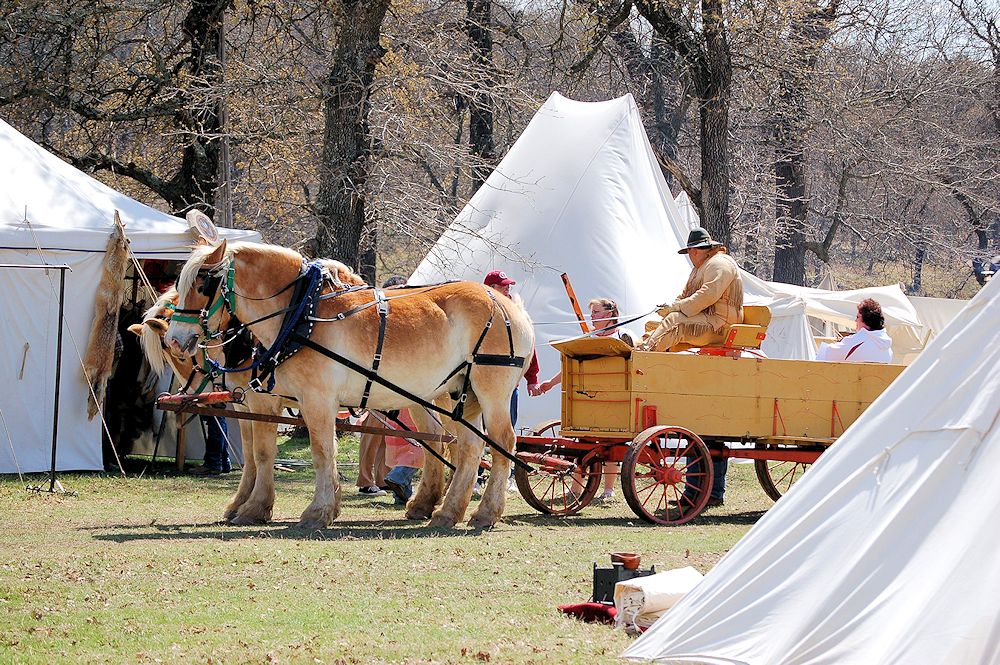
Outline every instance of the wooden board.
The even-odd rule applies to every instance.
[[[562,435],[577,436],[599,433],[634,436],[653,423],[685,427],[705,437],[746,438],[751,439],[778,436],[832,439],[842,434],[905,368],[900,365],[722,357],[680,353],[624,352],[616,347],[603,356],[597,354],[601,347],[590,340],[576,339],[557,346],[563,354]]]

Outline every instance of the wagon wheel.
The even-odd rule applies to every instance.
[[[602,475],[602,463],[598,461],[582,462],[581,451],[554,446],[542,454],[545,460],[540,463],[531,463],[533,470],[529,472],[517,464],[515,470],[515,481],[521,495],[530,506],[544,514],[565,516],[575,514],[591,502],[598,490]],[[560,420],[546,422],[533,429],[532,436],[555,436],[559,430]]]
[[[710,496],[712,481],[711,455],[704,441],[691,431],[679,427],[653,426],[639,434],[630,445],[622,464],[622,486],[625,499],[636,514],[648,522],[667,525],[680,525],[694,518],[705,508]]]
[[[756,473],[759,483],[766,493],[772,500],[776,501],[789,491],[791,486],[801,478],[811,464],[802,462],[784,461],[761,459],[755,459],[754,464]],[[777,445],[757,442],[754,448],[766,450],[775,450],[779,448]]]

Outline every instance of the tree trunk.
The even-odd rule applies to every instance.
[[[472,61],[480,71],[473,85],[475,92],[470,100],[469,135],[472,153],[482,160],[474,166],[471,187],[473,195],[485,181],[492,169],[492,163],[496,156],[494,141],[494,117],[492,59],[492,0],[467,0],[466,27]]]
[[[774,164],[774,173],[777,192],[776,203],[777,232],[773,274],[773,281],[799,285],[805,285],[806,221],[807,209],[805,185],[804,161],[800,141],[788,141],[780,148]]]
[[[839,0],[832,0],[825,9],[817,7],[793,19],[789,32],[791,56],[779,76],[778,102],[774,124],[775,157],[773,166],[776,191],[775,209],[777,226],[773,280],[798,285],[805,285],[805,255],[807,247],[806,225],[808,209],[805,163],[807,102],[806,95],[820,50],[828,39]]]
[[[222,144],[220,139],[224,130],[219,89],[223,81],[223,70],[219,55],[224,37],[222,28],[224,12],[229,5],[228,0],[192,0],[190,9],[183,22],[183,29],[190,41],[191,51],[188,64],[192,86],[187,100],[188,112],[176,115],[188,140],[183,150],[181,167],[170,181],[164,195],[174,213],[182,213],[197,207],[211,217],[215,214],[214,202],[219,183]]]
[[[926,236],[922,228],[920,229],[916,245],[916,250],[913,263],[913,279],[910,292],[914,295],[922,295],[922,268],[926,255]]]
[[[731,239],[731,224],[729,208],[729,177],[730,155],[728,138],[729,124],[729,105],[731,96],[732,68],[731,56],[725,20],[725,0],[702,0],[702,10],[704,41],[705,46],[703,64],[700,73],[692,78],[701,102],[700,116],[701,132],[701,223],[717,241],[729,246]]]
[[[376,66],[385,53],[379,42],[383,22],[389,0],[357,1],[340,3],[342,26],[337,35],[332,65],[323,90],[324,129],[317,208],[318,226],[316,233],[317,254],[340,260],[356,269],[360,268],[360,243],[365,223],[365,189],[369,173],[370,137],[368,118],[370,107],[369,93]]]
[[[701,163],[702,169],[701,192],[701,223],[715,240],[729,246],[731,229],[729,213],[729,168],[728,117],[729,106],[727,89],[726,94],[713,97],[703,101],[700,114],[701,132]]]

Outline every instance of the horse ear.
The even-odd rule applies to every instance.
[[[204,264],[205,266],[216,265],[222,262],[226,254],[227,242],[224,237],[212,253],[206,257]]]
[[[144,324],[157,332],[162,335],[166,333],[168,327],[168,323],[161,319],[155,318],[144,321]]]
[[[143,324],[132,324],[126,329],[136,335],[141,337],[143,328]]]

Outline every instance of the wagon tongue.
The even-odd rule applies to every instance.
[[[212,392],[191,394],[176,394],[172,395],[166,394],[162,395],[157,398],[157,406],[166,405],[205,405],[234,402],[235,401],[233,391],[216,391]]]
[[[557,473],[566,474],[571,473],[577,469],[577,464],[567,459],[540,453],[518,452],[517,457],[521,460],[528,463],[538,465],[543,470],[549,473]]]

